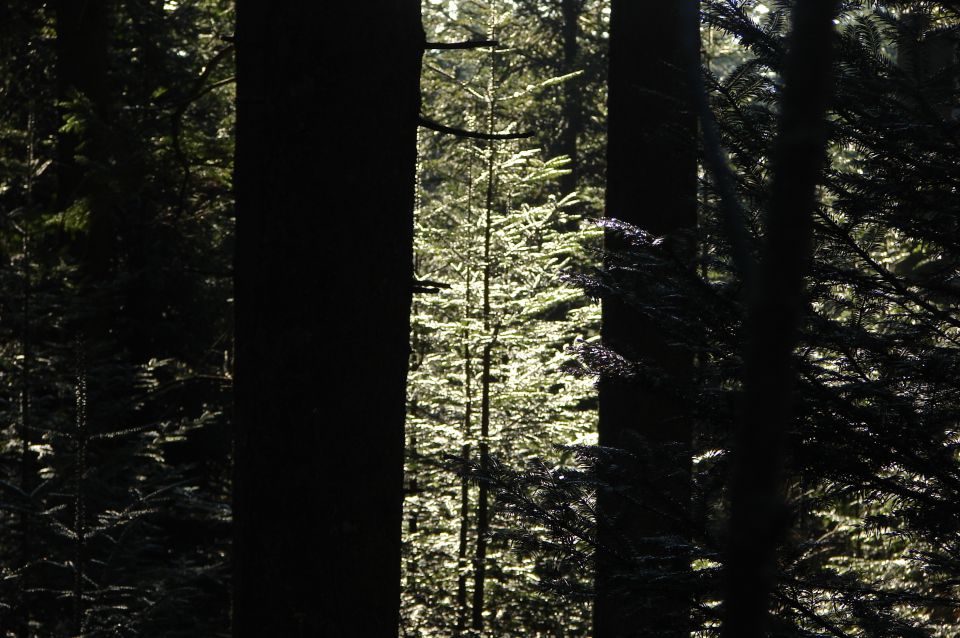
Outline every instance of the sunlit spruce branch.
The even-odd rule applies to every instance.
[[[504,140],[525,139],[533,137],[536,134],[532,131],[528,131],[515,133],[487,133],[472,131],[444,125],[421,115],[419,118],[419,125],[430,130],[463,138],[487,140]]]
[[[427,42],[423,45],[425,50],[456,50],[473,49],[493,47],[499,46],[499,42],[496,40],[483,39],[485,40],[471,40],[459,42]]]

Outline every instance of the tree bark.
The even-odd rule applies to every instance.
[[[238,110],[236,171],[237,221],[236,247],[235,562],[233,633],[236,638],[282,636],[395,638],[399,632],[400,546],[406,376],[412,279],[412,240],[420,62],[424,40],[417,0],[283,2],[239,0],[237,7]]]
[[[790,427],[795,380],[793,354],[804,303],[804,277],[810,259],[815,191],[825,163],[827,128],[825,117],[832,83],[831,56],[836,1],[798,1],[793,12],[793,26],[783,73],[784,85],[779,132],[771,157],[773,177],[770,205],[766,217],[766,239],[748,313],[744,376],[744,411],[734,444],[730,529],[727,542],[725,616],[722,634],[725,638],[761,638],[767,635],[769,598],[775,583],[777,543],[786,526],[786,513],[780,486],[786,430]]]
[[[598,495],[598,535],[601,546],[597,558],[594,634],[595,638],[622,638],[648,635],[685,637],[689,634],[690,596],[673,584],[690,568],[686,556],[667,551],[659,539],[684,536],[691,492],[690,473],[691,422],[685,405],[665,393],[654,393],[624,379],[603,378],[599,387],[599,441],[602,446],[619,447],[662,463],[639,468],[641,482],[654,486],[654,490],[625,486],[639,505],[605,490]],[[690,106],[684,68],[699,56],[696,0],[653,3],[613,0],[611,14],[606,216],[625,221],[667,241],[677,251],[690,252],[688,235],[695,228],[697,209],[696,115]],[[605,345],[630,359],[642,359],[676,379],[689,378],[694,367],[691,355],[671,344],[659,327],[644,320],[619,299],[605,297],[602,308],[602,338]],[[651,575],[641,580],[652,584],[638,591],[636,579],[624,582],[631,558],[642,557]],[[624,241],[614,233],[607,233],[606,246],[611,252],[625,249]],[[671,517],[661,512],[679,509],[680,513]]]

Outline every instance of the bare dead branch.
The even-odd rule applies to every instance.
[[[419,118],[419,125],[425,128],[441,133],[453,135],[458,137],[485,140],[503,140],[524,139],[532,137],[536,134],[532,131],[513,133],[485,133],[457,128],[444,125],[421,115]]]

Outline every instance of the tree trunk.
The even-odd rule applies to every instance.
[[[25,229],[22,239],[23,252],[22,260],[22,318],[21,341],[20,392],[20,489],[25,496],[31,494],[34,488],[36,469],[36,455],[31,449],[33,436],[32,401],[33,348],[31,324],[32,320],[32,295],[30,238]],[[28,565],[32,564],[34,551],[32,542],[33,528],[34,502],[24,502],[20,517],[20,557],[22,569],[19,586],[17,603],[20,615],[17,624],[17,638],[28,638],[31,615],[29,592],[31,588]],[[30,166],[32,166],[32,129]],[[30,203],[31,195],[28,187],[28,207]]]
[[[469,478],[465,471],[471,456],[470,438],[473,430],[473,362],[469,328],[464,333],[464,381],[465,405],[463,425],[463,444],[461,448],[461,460],[463,464],[460,479],[460,522],[458,546],[457,594],[456,598],[457,610],[457,618],[454,636],[460,636],[467,627],[468,603],[467,581],[470,499],[470,487]],[[466,283],[465,300],[465,322],[469,322],[472,306],[472,265],[468,257],[465,278]],[[473,203],[473,178],[471,165],[468,169],[467,226],[473,225],[472,207]]]
[[[88,442],[87,419],[88,390],[87,385],[87,368],[85,346],[82,339],[78,339],[76,345],[76,377],[74,389],[75,406],[74,421],[74,464],[73,473],[74,483],[73,506],[73,553],[72,620],[71,629],[74,636],[84,635],[87,602],[85,594],[87,577],[87,496],[85,486],[85,478],[88,466],[87,447]]]
[[[469,478],[464,471],[460,478],[460,523],[458,539],[457,566],[457,594],[456,598],[457,612],[457,620],[454,634],[459,637],[466,628],[466,622],[468,610],[467,573],[470,500],[469,496],[470,492]],[[464,443],[461,448],[461,459],[464,469],[470,460],[470,447],[469,438],[472,427],[471,423],[473,407],[472,396],[472,364],[469,344],[464,346],[465,364],[465,386],[466,400],[464,422]]]
[[[234,637],[301,636],[395,638],[398,633],[401,558],[400,546],[406,376],[412,272],[412,239],[420,62],[424,38],[417,0],[280,2],[239,0],[237,7],[238,110],[236,171],[237,223],[235,271],[237,344],[235,474],[235,565],[233,633]]]
[[[497,154],[496,142],[490,139],[487,143],[487,182],[484,213],[482,316],[483,328],[488,340],[483,349],[481,359],[481,385],[479,467],[481,474],[486,475],[489,467],[489,446],[491,411],[491,382],[492,352],[497,337],[492,324],[490,295],[492,283],[492,257],[493,217],[496,188]],[[482,480],[478,488],[477,519],[477,537],[474,570],[472,629],[483,630],[483,617],[485,598],[486,557],[490,522],[488,485]],[[488,84],[487,99],[488,133],[495,134],[496,118],[495,114],[496,78],[496,53],[490,52],[490,79]],[[496,34],[492,30],[488,37],[493,40]]]
[[[583,127],[582,120],[582,85],[579,77],[565,81],[564,87],[563,104],[564,128],[561,135],[560,146],[561,152],[570,158],[569,173],[561,177],[559,181],[561,194],[566,194],[577,190],[579,169],[578,140]],[[579,55],[579,21],[583,8],[583,0],[561,0],[563,53],[563,74],[569,74],[577,71]]]
[[[810,257],[815,190],[825,162],[827,133],[825,115],[831,88],[831,54],[836,2],[798,2],[793,13],[793,29],[783,72],[784,84],[779,133],[771,156],[773,180],[766,222],[766,239],[747,319],[748,338],[744,359],[744,409],[733,452],[734,473],[731,491],[731,518],[727,544],[725,618],[722,634],[725,638],[761,638],[767,635],[768,600],[775,582],[777,543],[785,528],[786,516],[780,485],[785,433],[790,424],[795,380],[793,357],[804,300],[803,281]]]
[[[690,567],[684,552],[669,551],[658,539],[686,536],[690,491],[691,422],[685,405],[665,392],[655,393],[625,379],[603,378],[599,387],[599,444],[626,449],[660,462],[636,468],[642,482],[654,488],[645,490],[634,484],[626,486],[636,505],[606,490],[599,494],[598,532],[601,545],[613,551],[598,551],[594,616],[595,638],[620,638],[653,635],[662,637],[689,636],[690,596],[676,584]],[[697,184],[696,119],[689,98],[684,68],[699,56],[696,0],[653,3],[613,0],[611,18],[609,88],[607,216],[625,221],[667,241],[675,251],[691,253],[687,235],[695,229]],[[630,359],[642,359],[675,379],[686,379],[693,371],[691,354],[671,345],[659,327],[644,320],[617,298],[604,298],[602,310],[603,344]],[[645,557],[643,567],[654,574],[626,582],[631,558]],[[623,239],[609,232],[605,244],[610,252],[626,249]],[[650,582],[650,588],[638,588],[638,583]]]

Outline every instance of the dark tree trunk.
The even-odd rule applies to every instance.
[[[734,469],[726,568],[725,620],[722,633],[725,638],[761,638],[766,635],[769,598],[776,579],[776,544],[785,527],[786,515],[780,488],[785,435],[791,420],[791,406],[795,383],[793,356],[804,299],[803,280],[810,257],[815,190],[825,163],[826,128],[825,113],[830,96],[833,25],[837,2],[798,2],[793,13],[793,27],[783,73],[784,83],[780,128],[771,157],[773,180],[766,222],[766,240],[747,319],[748,337],[745,354],[743,418],[734,445]]]
[[[466,622],[468,610],[467,573],[468,557],[468,539],[470,520],[470,488],[468,476],[464,473],[460,478],[460,524],[459,528],[457,560],[458,568],[456,604],[457,608],[457,620],[454,634],[459,637],[466,628]],[[471,363],[469,346],[465,346],[466,392],[467,396],[464,423],[464,435],[465,441],[470,436],[472,415],[472,374],[470,369]],[[469,462],[471,454],[470,443],[464,443],[461,448],[461,460],[465,467]]]
[[[598,533],[601,544],[617,552],[598,551],[593,632],[596,638],[622,638],[649,635],[686,637],[689,633],[690,601],[685,592],[665,584],[689,570],[687,558],[650,539],[684,536],[691,491],[690,474],[691,420],[684,405],[666,392],[654,393],[623,379],[606,378],[600,382],[599,444],[636,451],[643,457],[660,461],[657,465],[640,465],[628,489],[639,506],[606,491],[599,495]],[[607,214],[665,238],[674,250],[690,254],[689,235],[696,226],[697,161],[696,154],[696,118],[689,101],[684,68],[698,59],[697,0],[652,3],[612,0],[609,89]],[[617,298],[603,299],[602,334],[604,344],[631,359],[643,359],[677,380],[688,378],[694,366],[690,354],[671,345],[658,326],[646,322]],[[625,584],[620,578],[628,568],[624,556],[646,556],[644,567],[667,580],[657,583],[657,575],[640,580],[652,583],[649,588],[637,588],[637,579]],[[611,233],[606,238],[608,250],[624,250],[623,240]],[[640,482],[653,486],[653,490],[637,488]]]
[[[454,636],[460,636],[467,627],[468,601],[467,582],[468,548],[470,517],[470,484],[468,476],[464,470],[460,477],[460,522],[458,544],[458,568],[456,601],[457,609],[457,619]],[[464,332],[464,380],[465,406],[463,426],[463,435],[464,443],[461,448],[461,460],[465,468],[470,461],[471,455],[470,439],[473,427],[473,366],[472,353],[469,342],[470,336],[469,330]],[[472,303],[471,279],[472,273],[468,263],[466,275],[466,306],[468,314]],[[472,223],[472,215],[468,209],[467,223]],[[472,205],[472,193],[468,198],[468,208]],[[472,192],[472,175],[470,188]]]
[[[487,484],[481,480],[478,490],[477,505],[477,534],[474,564],[474,584],[471,628],[478,631],[482,630],[484,625],[485,595],[488,539],[490,526],[489,493]],[[482,356],[480,433],[479,456],[479,469],[484,476],[488,472],[490,459],[489,450],[491,359],[493,342],[485,345]]]
[[[236,377],[234,637],[396,637],[399,631],[400,547],[406,375],[412,271],[412,238],[420,59],[424,40],[418,0],[278,2],[267,0],[238,0],[237,12],[238,107],[236,177],[237,212],[236,281],[237,373]]]

